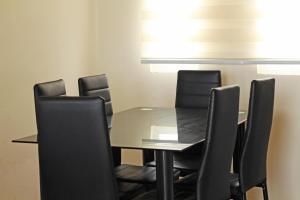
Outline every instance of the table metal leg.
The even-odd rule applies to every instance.
[[[159,200],[173,200],[174,198],[173,179],[173,154],[171,151],[157,150],[155,151],[156,161],[156,168],[157,188],[157,196]]]
[[[242,153],[243,148],[244,144],[245,136],[245,122],[238,126],[236,142],[233,158],[233,169],[234,173],[239,173],[240,171],[239,167]]]

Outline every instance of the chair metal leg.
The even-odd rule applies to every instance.
[[[246,193],[243,193],[241,197],[241,200],[247,200],[247,198]]]
[[[262,187],[264,200],[268,200],[269,199],[268,196],[267,181],[266,180],[262,183]]]

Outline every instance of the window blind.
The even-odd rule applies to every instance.
[[[197,60],[214,59],[254,59],[283,60],[296,59],[300,58],[300,29],[297,25],[297,20],[300,19],[300,12],[297,11],[300,4],[297,0],[144,0],[142,16],[142,60],[153,59],[157,62],[166,59],[176,62],[183,60],[191,60],[197,63]]]

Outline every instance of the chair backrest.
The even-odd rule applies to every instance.
[[[206,140],[203,151],[203,155],[197,183],[197,200],[224,200],[230,198],[230,187],[229,176],[231,167],[231,163],[236,140],[239,106],[239,86],[229,86],[225,87],[212,89],[211,94],[207,126]]]
[[[107,78],[105,74],[101,74],[103,75],[100,75],[84,77],[78,79],[79,93],[80,96],[98,96],[102,97],[105,101],[106,113],[108,115],[112,115],[113,113],[111,98],[109,88],[108,82]]]
[[[78,79],[79,95],[82,96],[98,96],[102,97],[105,101],[105,108],[107,117],[112,117],[110,116],[113,115],[112,103],[110,93],[108,82],[106,74],[102,74],[102,75],[89,76],[80,78]],[[113,153],[114,165],[115,166],[117,166],[121,164],[121,149],[119,148],[112,148]],[[108,121],[108,125],[111,129],[111,118]]]
[[[67,200],[65,199],[80,200],[86,199],[93,200],[116,200],[118,197],[116,181],[114,176],[110,143],[104,110],[104,101],[99,97],[42,97],[38,102],[39,143],[38,144],[40,169],[41,199],[45,200],[53,199],[58,200]]]
[[[268,145],[271,128],[272,124],[273,112],[274,101],[275,79],[262,79],[258,80],[253,80],[251,84],[251,88],[247,122],[247,126],[245,134],[245,140],[242,153],[240,164],[240,172],[241,188],[243,192],[260,183],[266,178],[266,165]]]
[[[37,105],[40,98],[41,97],[53,97],[62,96],[66,95],[65,82],[61,79],[57,80],[48,82],[40,83],[35,84],[33,89],[34,91],[34,98],[35,108],[37,127],[38,125],[38,121],[39,119],[37,109],[38,109]]]
[[[198,71],[190,70],[182,70],[178,72],[177,84],[176,99],[175,107],[194,108],[208,108],[209,104],[210,93],[212,88],[219,87],[221,86],[221,71],[204,71],[196,70]]]
[[[40,83],[34,85],[34,96],[36,101],[38,97],[42,97],[42,96],[46,97],[50,97],[66,95],[66,91],[64,81],[61,79],[53,81],[50,82]]]

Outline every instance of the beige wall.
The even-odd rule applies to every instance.
[[[2,93],[0,100],[0,199],[10,200],[15,199],[30,200],[39,199],[38,167],[36,146],[32,145],[10,143],[11,139],[35,133],[35,122],[32,87],[35,82],[64,78],[66,82],[68,93],[75,96],[77,92],[76,78],[80,76],[90,74],[108,73],[115,112],[137,106],[174,106],[176,74],[166,74],[150,73],[149,66],[140,64],[139,13],[140,0],[41,0],[0,0],[0,66],[1,82],[0,86]],[[300,95],[297,91],[297,86],[300,80],[299,76],[276,76],[276,98],[274,122],[269,153],[269,179],[271,199],[278,200],[290,199],[295,200],[300,199],[298,191],[300,176],[298,172],[300,165],[299,148],[300,138],[299,107]],[[203,66],[203,68],[218,69],[222,70],[224,84],[239,84],[241,88],[241,108],[247,108],[250,82],[253,79],[266,76],[256,75],[256,66]],[[130,163],[140,163],[141,159],[139,152],[125,151],[123,161]],[[262,199],[259,193],[254,191],[249,195],[250,199]]]
[[[26,200],[30,200],[39,199],[38,165],[37,158],[37,149],[36,145],[32,145],[12,144],[10,141],[15,138],[36,133],[33,97],[33,93],[32,88],[34,83],[53,80],[61,78],[65,79],[68,94],[77,95],[77,77],[88,74],[89,67],[93,65],[94,49],[94,7],[94,1],[81,0],[1,0],[0,2],[0,87],[2,92],[0,100],[0,199],[7,200],[19,199]]]

